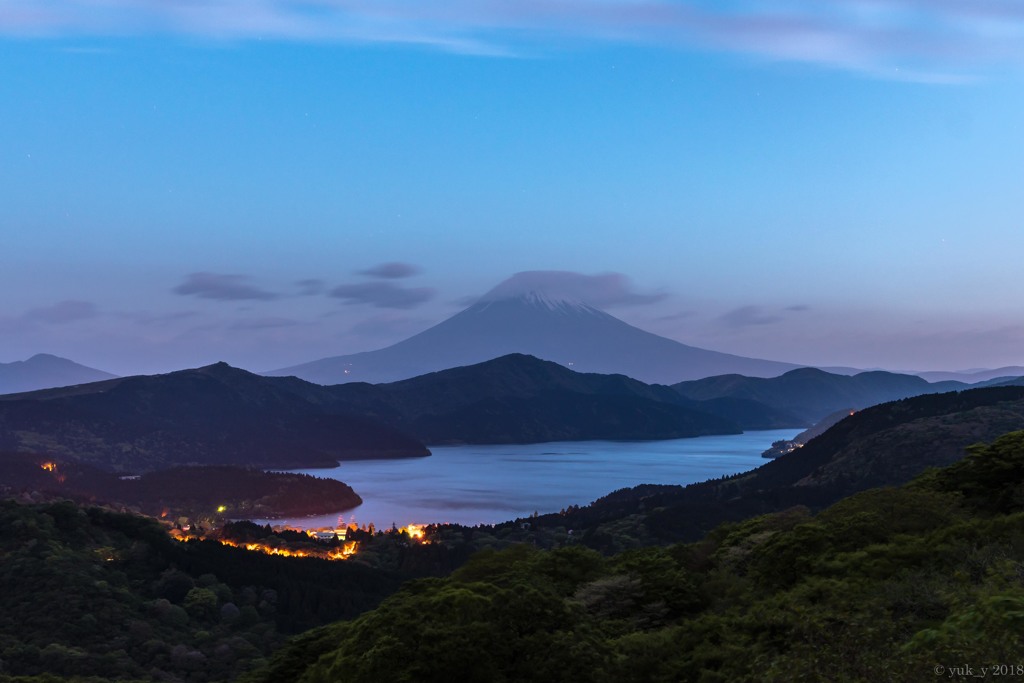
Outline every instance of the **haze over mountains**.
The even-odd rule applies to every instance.
[[[13,393],[99,381],[115,377],[115,375],[79,364],[67,359],[48,354],[39,353],[24,361],[16,361],[8,363],[0,363],[0,394]]]
[[[500,284],[462,312],[410,338],[380,350],[332,357],[264,373],[273,376],[293,375],[322,385],[358,381],[375,383],[396,381],[448,368],[474,364],[512,353],[526,354],[553,361],[581,372],[625,375],[647,383],[669,383],[728,373],[762,377],[776,376],[799,366],[788,363],[750,358],[693,347],[636,328],[586,302],[573,290],[535,283],[526,272]]]

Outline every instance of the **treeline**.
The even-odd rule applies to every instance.
[[[465,558],[452,558],[445,548],[398,543],[370,540],[367,561],[376,554],[376,563],[301,559],[262,555],[208,541],[182,543],[171,539],[157,522],[139,516],[65,502],[31,505],[0,501],[0,681],[3,676],[95,676],[117,680],[226,681],[257,665],[285,641],[286,635],[357,615],[375,606],[408,578],[446,572]]]
[[[968,458],[943,470],[930,471],[904,487],[865,491],[813,515],[803,506],[720,527],[697,543],[634,550],[609,557],[579,546],[544,552],[523,544],[500,552],[482,551],[449,578],[414,581],[363,616],[304,633],[275,655],[266,668],[246,680],[270,683],[311,683],[401,681],[536,682],[577,681],[791,681],[932,680],[941,666],[943,680],[971,680],[965,666],[1016,663],[1023,646],[1024,583],[1024,432],[1016,432],[973,450]]]

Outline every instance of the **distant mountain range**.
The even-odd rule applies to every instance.
[[[796,416],[805,424],[812,424],[837,411],[863,408],[881,403],[925,394],[938,393],[999,384],[1012,385],[1024,382],[1024,378],[997,380],[973,385],[952,381],[930,383],[920,377],[879,371],[865,372],[850,376],[833,374],[812,368],[801,368],[774,378],[754,378],[735,375],[726,375],[675,384],[672,388],[687,398],[698,400],[723,398],[744,399],[758,402]]]
[[[1024,376],[1024,366],[1006,366],[1001,368],[991,369],[976,369],[953,372],[941,371],[916,372],[912,373],[925,379],[930,382],[951,381],[959,381],[974,384]]]
[[[397,381],[449,368],[474,364],[512,353],[529,354],[585,373],[622,374],[647,383],[668,383],[728,373],[771,378],[799,366],[793,364],[744,357],[697,348],[641,330],[583,302],[541,291],[506,293],[500,286],[460,313],[408,339],[380,350],[328,358],[265,373],[274,376],[292,375],[324,385],[358,381],[376,383]]]
[[[397,382],[373,385],[357,382],[324,386],[293,377],[264,377],[222,364],[161,375],[109,379],[98,382],[0,396],[0,451],[46,453],[120,472],[151,471],[179,465],[248,465],[284,468],[331,466],[343,459],[407,457],[430,454],[425,444],[492,443],[527,443],[570,440],[649,440],[738,433],[744,430],[809,426],[836,410],[857,409],[908,396],[962,389],[968,385],[954,382],[931,384],[915,376],[876,372],[845,376],[803,367],[771,379],[726,375],[667,386],[646,384],[626,376],[576,372],[556,363],[521,354],[511,354],[481,363],[444,370]]]
[[[66,386],[99,381],[116,377],[115,375],[78,364],[70,360],[49,354],[37,354],[26,360],[0,364],[0,394],[33,391],[39,389]]]
[[[452,369],[393,384],[375,385],[356,383],[325,387],[292,377],[264,377],[222,364],[161,375],[117,378],[95,383],[0,396],[0,451],[45,453],[119,472],[151,471],[179,465],[245,465],[286,468],[333,466],[338,460],[428,455],[426,443],[516,443],[587,439],[640,440],[737,433],[751,426],[779,426],[792,423],[794,416],[745,399],[688,400],[666,386],[650,386],[626,377],[576,373],[555,363],[521,355],[512,355],[477,365]]]

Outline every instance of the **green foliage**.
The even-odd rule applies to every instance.
[[[184,544],[172,541],[156,521],[65,502],[31,506],[0,500],[0,674],[17,680],[44,681],[49,675],[84,681],[90,677],[131,680],[170,680],[196,683],[231,680],[258,664],[285,641],[284,632],[323,624],[367,610],[398,587],[399,577],[351,563],[263,556],[209,542]]]
[[[961,493],[972,507],[989,512],[1002,513],[1024,509],[1024,430],[1005,434],[991,444],[979,444],[969,447],[969,457],[935,474],[934,485],[941,490]]]
[[[543,552],[526,545],[480,552],[449,578],[415,582],[359,618],[311,632],[283,650],[252,681],[319,683],[330,681],[549,681],[570,680],[639,682],[680,681],[933,681],[936,664],[1015,661],[1024,643],[1024,517],[1016,498],[1024,479],[1024,437],[1013,435],[977,449],[961,465],[924,476],[904,488],[871,490],[848,498],[813,517],[802,507],[721,527],[701,542],[687,546],[634,549],[607,559],[578,547]]]
[[[815,515],[802,505],[719,527],[695,544],[650,548],[638,516],[628,515],[602,529],[602,547],[621,550],[611,557],[585,547],[565,530],[535,537],[547,549],[519,542],[531,536],[516,523],[487,529],[432,528],[431,545],[411,545],[399,535],[359,533],[364,550],[345,563],[255,555],[207,541],[176,544],[152,521],[64,502],[33,506],[0,504],[0,683],[50,683],[54,676],[83,683],[163,679],[194,683],[243,679],[246,683],[593,681],[931,681],[937,664],[1013,662],[1024,644],[1024,431],[972,448],[969,457],[947,469],[928,472],[906,487],[869,490],[844,499]],[[395,592],[402,576],[379,567],[441,574],[458,564],[469,547],[485,547],[449,577],[414,580]],[[240,538],[270,533],[263,527],[241,524],[230,529]],[[652,488],[648,502],[656,515],[659,496],[674,494]],[[283,632],[311,628],[282,648]]]

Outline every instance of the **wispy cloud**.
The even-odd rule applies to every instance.
[[[781,316],[767,312],[759,306],[748,305],[734,309],[719,317],[718,320],[726,326],[733,328],[737,328],[761,325],[766,325],[778,322],[782,320]]]
[[[310,296],[319,294],[323,292],[326,286],[323,280],[314,278],[298,280],[295,284],[299,289],[299,295],[304,296]]]
[[[412,264],[401,262],[387,262],[372,267],[357,273],[371,277],[387,279],[400,279],[410,277],[419,273],[420,269],[416,266]]]
[[[652,304],[665,299],[668,295],[663,292],[646,293],[635,290],[628,277],[620,273],[606,273],[591,275],[568,271],[524,271],[515,274],[499,284],[478,300],[484,301],[506,299],[533,293],[542,294],[548,297],[582,302],[598,308]]]
[[[430,45],[451,51],[496,54],[515,52],[523,46],[581,41],[645,44],[705,49],[844,68],[894,78],[945,81],[991,67],[1024,65],[1024,3],[1014,0],[747,0],[444,0],[116,0],[8,0],[0,6],[0,33],[19,35],[116,35],[146,33],[173,33],[232,40],[265,38],[305,41],[387,42]]]
[[[180,295],[225,301],[254,300],[269,300],[278,297],[274,293],[260,289],[248,283],[248,276],[229,274],[221,274],[206,272],[197,272],[189,275],[183,283],[174,288],[174,292]]]
[[[424,287],[420,288],[409,288],[401,287],[390,282],[368,282],[352,284],[340,285],[331,290],[330,296],[343,300],[349,304],[367,304],[378,308],[409,309],[415,308],[433,298],[435,293],[433,289]]]

